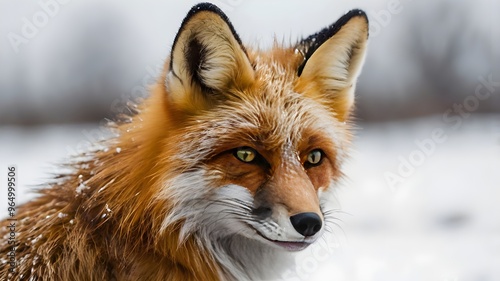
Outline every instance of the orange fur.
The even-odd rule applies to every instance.
[[[240,278],[226,270],[208,245],[200,243],[196,232],[186,234],[184,228],[188,218],[171,221],[165,219],[177,215],[183,203],[176,200],[175,181],[181,175],[202,169],[211,189],[233,185],[244,187],[255,200],[266,206],[285,206],[289,216],[305,212],[322,213],[318,191],[325,190],[341,177],[340,165],[350,141],[348,117],[353,105],[347,92],[352,91],[357,73],[347,79],[346,88],[334,92],[314,73],[328,70],[306,66],[302,77],[297,76],[297,70],[305,60],[305,55],[294,47],[276,46],[268,51],[242,49],[231,30],[219,16],[210,11],[205,11],[193,16],[182,28],[173,49],[173,57],[167,61],[162,77],[152,89],[150,96],[139,108],[139,113],[131,118],[132,122],[118,125],[119,137],[108,142],[108,149],[86,155],[87,159],[73,163],[74,173],[63,176],[41,192],[39,197],[19,208],[17,216],[18,224],[17,271],[6,279],[59,280],[214,280]],[[184,62],[182,57],[197,45],[190,45],[193,38],[214,48],[213,52],[201,58],[209,61],[217,56],[219,42],[206,42],[202,40],[221,40],[235,56],[211,67],[205,72],[190,74],[189,56]],[[356,33],[348,44],[358,40],[363,41],[355,48],[364,48],[368,23],[355,17],[339,31],[348,34]],[[237,160],[231,151],[238,147],[253,147],[266,161],[267,165],[250,165]],[[304,169],[309,152],[320,147],[325,156],[321,165]],[[210,25],[219,39],[211,39],[201,30]],[[6,235],[6,220],[1,222],[0,236]],[[4,256],[9,250],[8,245],[2,242],[0,251]],[[9,275],[4,264],[0,272],[2,278]],[[218,82],[204,83],[215,74]],[[316,65],[327,53],[312,59]],[[210,150],[203,147],[212,140]],[[344,44],[328,40],[326,44]]]

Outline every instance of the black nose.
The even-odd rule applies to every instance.
[[[307,213],[300,213],[291,217],[290,218],[292,224],[296,231],[305,236],[312,236],[318,232],[321,228],[322,224],[321,218],[315,213],[309,212]]]

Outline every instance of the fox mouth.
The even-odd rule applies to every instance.
[[[281,249],[283,249],[287,251],[294,252],[300,251],[305,249],[313,243],[315,241],[286,241],[274,240],[269,238],[264,235],[259,231],[252,226],[250,226],[258,235],[259,236],[268,242]]]
[[[302,242],[293,242],[285,241],[271,240],[264,237],[265,239],[286,250],[292,252],[301,251],[307,248],[312,243]]]

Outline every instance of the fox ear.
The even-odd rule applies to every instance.
[[[345,121],[353,108],[355,84],[363,63],[368,39],[368,20],[366,14],[359,10],[352,10],[340,18],[337,22],[315,34],[308,37],[297,44],[296,49],[304,55],[304,60],[298,69],[298,78],[296,86],[296,91],[317,100],[326,105],[334,112],[339,120]]]
[[[254,81],[254,71],[240,40],[228,18],[217,6],[207,3],[202,3],[193,7],[184,20],[173,44],[169,68],[165,82],[169,96],[176,106],[187,112],[194,113],[202,109],[206,109],[220,101],[226,99],[231,90],[245,88]]]

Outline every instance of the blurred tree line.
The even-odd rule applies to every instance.
[[[0,124],[22,124],[29,125],[45,123],[92,122],[112,117],[114,113],[123,113],[128,99],[145,96],[147,84],[154,83],[154,78],[163,62],[144,55],[148,53],[141,44],[141,32],[119,17],[114,7],[104,5],[100,10],[91,9],[69,12],[51,19],[49,36],[40,36],[31,42],[31,51],[13,55],[5,40],[0,46]],[[357,87],[357,118],[363,121],[382,121],[444,113],[455,104],[462,104],[467,97],[473,95],[482,78],[500,82],[500,22],[496,14],[500,9],[499,1],[456,1],[446,0],[434,1],[401,1],[401,11],[390,18],[370,40],[369,51],[365,66]],[[481,101],[475,113],[500,112],[500,86],[489,98]],[[383,11],[374,10],[369,19],[376,23]],[[62,24],[72,20],[79,25]],[[163,41],[159,45],[167,49]],[[164,52],[162,58],[166,57],[168,52]]]

